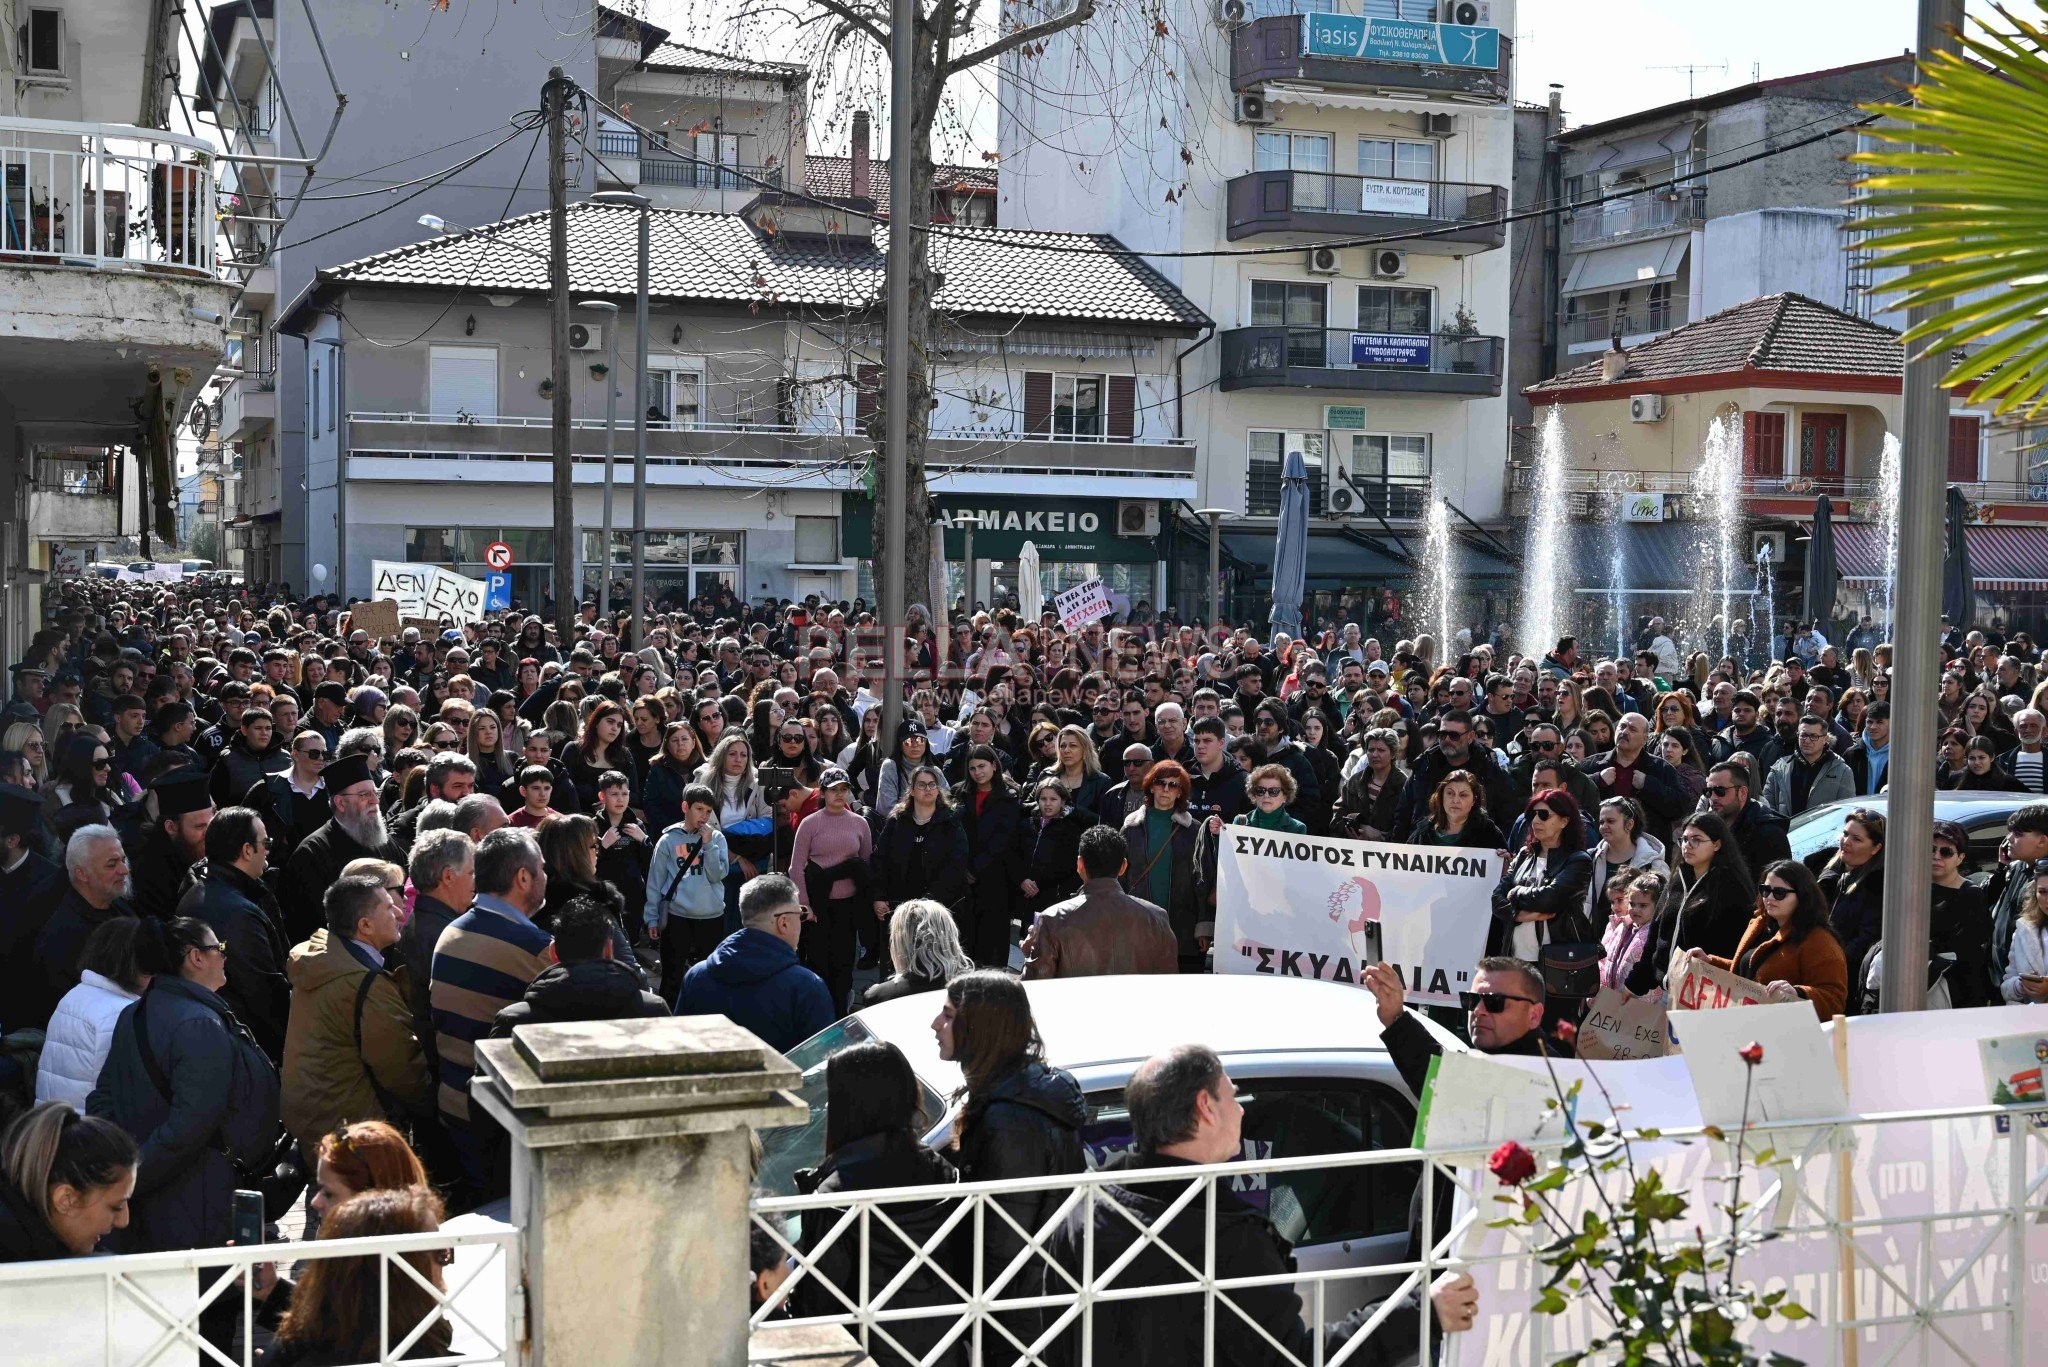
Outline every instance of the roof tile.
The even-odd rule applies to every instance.
[[[852,196],[852,157],[806,154],[804,169],[804,191],[810,195],[829,198],[846,198]],[[997,187],[997,173],[994,169],[959,165],[936,165],[934,169],[936,185],[942,189],[960,188],[971,192],[993,195]],[[886,216],[889,211],[891,178],[889,161],[878,156],[870,161],[870,194],[879,213]]]

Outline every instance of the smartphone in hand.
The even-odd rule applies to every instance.
[[[262,1192],[247,1190],[235,1190],[232,1201],[232,1243],[238,1246],[263,1244],[266,1219],[265,1201]]]

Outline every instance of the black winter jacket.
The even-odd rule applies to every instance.
[[[1688,886],[1684,880],[1691,875],[1683,869],[1676,870],[1660,907],[1651,949],[1643,954],[1624,985],[1632,995],[1644,995],[1660,984],[1673,953],[1696,947],[1722,959],[1734,959],[1757,902],[1753,887],[1744,885],[1729,868],[1710,868],[1705,876]]]
[[[1532,847],[1516,854],[1493,898],[1494,925],[1492,936],[1498,946],[1493,952],[1509,952],[1521,912],[1550,913],[1552,920],[1533,923],[1538,944],[1586,942],[1596,939],[1585,911],[1585,898],[1592,874],[1591,858],[1585,851],[1561,849],[1545,853]]]
[[[495,1016],[490,1037],[504,1040],[518,1025],[627,1019],[670,1015],[668,1007],[658,996],[645,990],[636,971],[618,960],[602,958],[565,964],[559,962],[542,971],[527,988],[522,1000],[501,1008]]]
[[[909,812],[886,819],[874,843],[870,863],[873,898],[894,905],[917,898],[931,898],[950,908],[963,903],[969,886],[966,877],[970,857],[967,836],[957,814],[941,806],[929,821],[920,825]]]
[[[1077,1173],[1085,1167],[1079,1132],[1088,1112],[1081,1089],[1071,1074],[1035,1060],[1027,1061],[994,1080],[984,1094],[970,1096],[955,1130],[960,1142],[953,1159],[964,1181],[983,1181]],[[1061,1191],[1049,1190],[997,1198],[1019,1227],[1036,1232],[1043,1227],[1064,1198]],[[1024,1245],[1013,1229],[992,1214],[985,1223],[986,1245],[983,1267],[1003,1268]],[[1035,1294],[1035,1280],[1030,1290],[1014,1282],[1010,1295]],[[1028,1262],[1019,1278],[1033,1275]]]
[[[227,947],[227,983],[219,995],[274,1062],[281,1062],[291,999],[291,985],[284,971],[288,950],[281,927],[281,915],[274,897],[263,883],[230,866],[216,871],[202,863],[199,870],[203,879],[188,890],[176,908],[179,915],[203,919]]]
[[[0,1264],[66,1259],[76,1256],[58,1237],[38,1208],[10,1182],[0,1179]]]

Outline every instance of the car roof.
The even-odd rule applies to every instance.
[[[1962,821],[1965,825],[1981,823],[1986,816],[2002,819],[2005,814],[2040,799],[2034,794],[1989,790],[1939,791],[1935,795],[1934,809],[1937,819]],[[1857,808],[1868,808],[1881,812],[1887,811],[1889,793],[1881,793],[1873,796],[1837,800],[1811,809],[1793,818],[1793,824],[1801,826],[1833,816],[1838,818]]]
[[[1296,1052],[1381,1052],[1381,1032],[1374,995],[1361,988],[1303,979],[1206,974],[1198,975],[1124,975],[1027,982],[1025,986],[1049,1063],[1073,1071],[1132,1065],[1181,1043],[1204,1043],[1225,1057]],[[939,1008],[940,993],[932,992],[880,1003],[855,1014],[875,1035],[902,1048],[918,1075],[944,1095],[961,1084],[958,1066],[940,1059],[930,1025]]]

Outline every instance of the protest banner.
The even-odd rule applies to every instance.
[[[1064,627],[1071,632],[1109,615],[1116,609],[1102,580],[1096,578],[1056,594],[1054,605]]]
[[[434,623],[465,624],[482,619],[487,590],[483,581],[465,577],[434,565],[372,560],[372,599],[392,601],[403,619],[423,619]]]
[[[1219,839],[1216,971],[1310,978],[1356,986],[1363,967],[1383,960],[1400,971],[1412,1003],[1456,1005],[1484,951],[1491,915],[1491,895],[1501,873],[1498,854],[1476,849],[1438,849],[1285,833],[1228,825]]]
[[[355,603],[349,611],[350,630],[364,630],[374,641],[398,635],[401,630],[399,608],[395,600],[384,600]]]
[[[1617,987],[1603,987],[1594,995],[1578,1028],[1576,1051],[1580,1058],[1606,1060],[1661,1058],[1670,1052],[1665,1007],[1650,997],[1634,997]]]
[[[1683,1011],[1715,1009],[1733,1006],[1761,1004],[1769,1000],[1763,985],[1716,967],[1703,959],[1681,956],[1674,961],[1667,975],[1666,984],[1670,1009]]]

